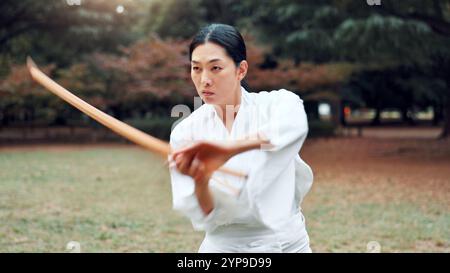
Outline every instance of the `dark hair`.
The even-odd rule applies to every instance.
[[[190,45],[189,52],[189,60],[192,61],[192,53],[197,46],[210,42],[214,43],[224,48],[228,56],[232,58],[236,65],[238,67],[242,60],[246,60],[246,48],[244,40],[238,30],[232,26],[224,24],[210,24],[200,29],[200,30],[194,37]],[[249,90],[249,85],[242,79],[241,84],[245,89]]]

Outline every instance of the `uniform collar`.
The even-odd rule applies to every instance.
[[[248,103],[248,92],[245,88],[241,86],[241,103],[239,109],[239,111],[243,110],[246,106]],[[215,107],[211,104],[208,104],[209,111],[212,118],[213,118],[218,115],[217,114]]]

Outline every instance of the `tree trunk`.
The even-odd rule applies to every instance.
[[[340,120],[340,124],[345,127],[346,126],[347,126],[346,116],[345,109],[345,105],[344,101],[341,101],[340,106],[340,116],[339,114]]]
[[[414,119],[408,115],[408,108],[403,108],[401,109],[402,123],[410,125],[415,125]]]
[[[432,125],[436,127],[443,118],[442,111],[442,106],[437,104],[436,104],[434,105],[433,106],[433,118]]]
[[[378,107],[374,110],[376,111],[375,116],[372,121],[371,124],[372,126],[376,126],[381,124],[381,108],[378,108]]]
[[[341,116],[343,111],[341,109],[341,104],[340,100],[336,99],[334,99],[329,101],[331,110],[331,120],[334,125],[336,128],[340,127],[341,123]]]
[[[444,116],[444,123],[443,130],[440,136],[440,138],[449,138],[450,136],[450,102],[449,100],[450,98],[447,98],[447,102],[444,111],[445,111]]]

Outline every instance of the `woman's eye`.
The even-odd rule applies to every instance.
[[[198,71],[199,69],[199,67],[192,67],[193,72],[194,71]]]
[[[213,69],[213,70],[217,71],[222,69],[222,68],[218,66],[214,66]]]

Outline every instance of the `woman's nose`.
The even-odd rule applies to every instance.
[[[207,86],[211,85],[212,81],[211,83],[211,80],[206,73],[202,73],[201,82],[202,85]]]

